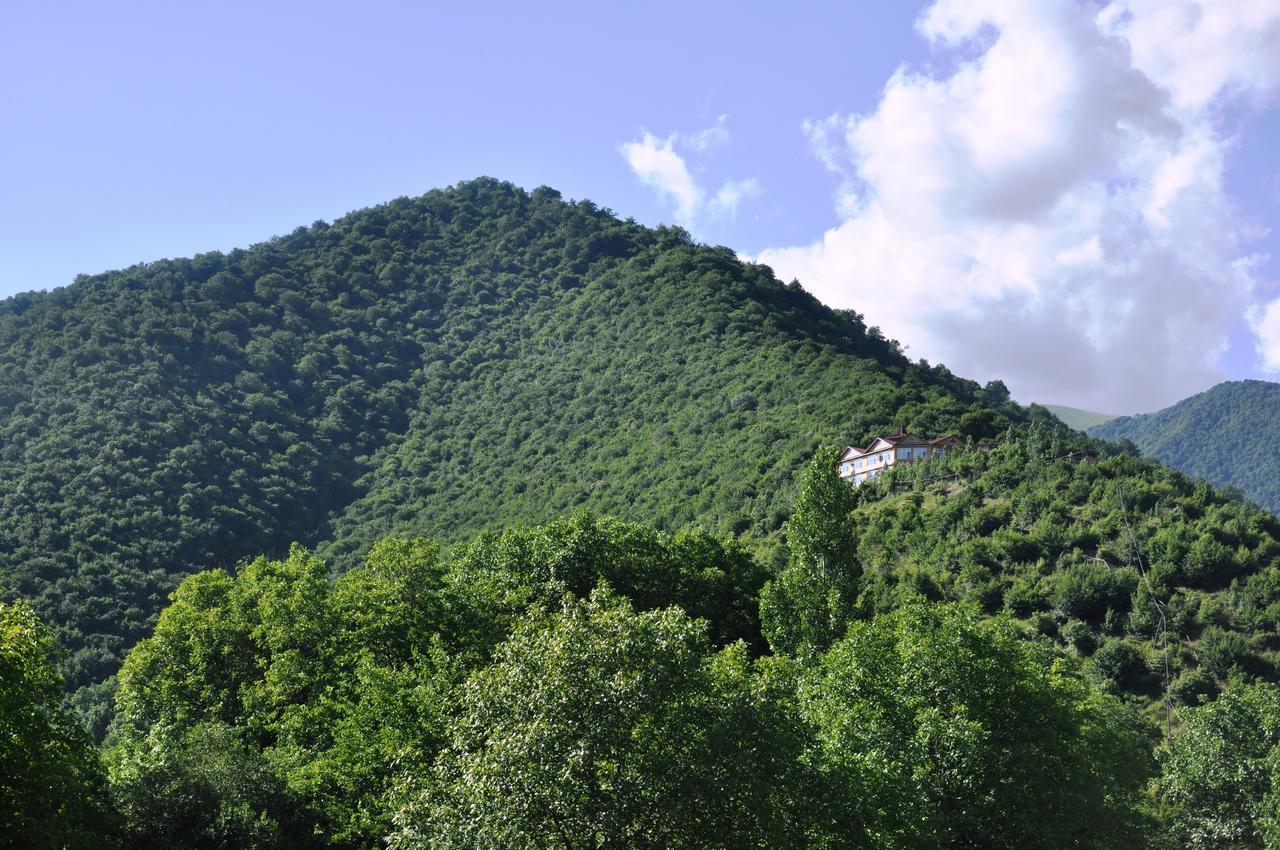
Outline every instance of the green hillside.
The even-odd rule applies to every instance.
[[[1265,381],[1249,380],[1223,383],[1158,412],[1130,417],[1121,417],[1091,429],[1090,434],[1108,440],[1129,439],[1146,454],[1193,476],[1201,477],[1215,484],[1236,487],[1248,498],[1276,513],[1280,510],[1280,384]]]
[[[0,304],[0,579],[14,602],[0,602],[0,828],[17,846],[316,850],[532,848],[1132,848],[1275,847],[1280,831],[1280,520],[1235,494],[1064,426],[1043,408],[1014,406],[999,381],[984,387],[908,359],[855,313],[834,311],[725,249],[697,245],[680,229],[648,229],[556,194],[482,179],[318,224],[243,251],[152,263]],[[838,448],[897,426],[966,436],[971,448],[898,468],[855,490],[835,475]],[[55,660],[60,639],[76,692],[68,708]]]
[[[1082,431],[1087,431],[1091,428],[1113,420],[1116,416],[1109,414],[1099,413],[1082,409],[1059,405],[1048,405],[1043,405],[1059,419],[1071,428]]]
[[[835,476],[834,449],[808,463],[786,531],[789,555],[780,571],[768,571],[740,544],[697,530],[668,535],[641,524],[577,513],[542,526],[488,532],[446,553],[426,540],[385,539],[341,577],[304,549],[186,578],[151,634],[130,652],[120,676],[116,721],[99,768],[92,749],[56,705],[56,685],[38,623],[22,605],[0,609],[8,704],[43,703],[45,712],[20,712],[11,809],[0,810],[0,826],[57,840],[44,846],[191,848],[211,846],[345,850],[507,847],[728,848],[880,847],[907,850],[983,847],[1216,848],[1224,831],[1266,850],[1280,796],[1280,704],[1274,635],[1280,619],[1280,520],[1164,466],[1092,444],[1087,437],[1033,427],[1015,430],[996,446],[901,468],[855,491]]]
[[[1105,451],[1084,437],[1030,436],[1006,441],[988,453],[972,453],[898,474],[898,481],[859,491],[860,503],[852,512],[864,605],[872,611],[890,612],[915,593],[937,601],[964,601],[989,614],[1007,613],[1054,641],[1061,652],[1082,662],[1105,691],[1128,694],[1164,724],[1164,699],[1174,706],[1194,706],[1236,680],[1275,680],[1280,663],[1275,636],[1280,623],[1280,520],[1231,494],[1149,460]]]
[[[358,212],[242,250],[144,264],[0,302],[0,586],[29,600],[58,628],[74,683],[100,681],[147,630],[180,578],[193,571],[285,551],[292,540],[316,547],[344,570],[383,534],[424,534],[449,543],[496,524],[544,521],[577,506],[621,514],[669,529],[693,522],[760,541],[774,538],[790,508],[796,471],[819,443],[861,441],[904,420],[917,430],[992,437],[1026,416],[996,384],[987,392],[939,367],[911,363],[853,312],[834,312],[761,266],[742,263],[727,249],[697,245],[680,229],[647,229],[586,202],[567,203],[552,189],[525,190],[484,179]]]

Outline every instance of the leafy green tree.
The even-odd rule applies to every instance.
[[[785,529],[790,558],[782,573],[767,585],[761,598],[761,615],[766,636],[775,651],[796,654],[810,654],[822,651],[841,636],[854,615],[862,568],[857,559],[857,536],[850,516],[857,502],[852,487],[837,474],[836,461],[839,451],[826,448],[815,455],[802,474],[795,510]]]
[[[390,845],[394,848],[637,848],[797,846],[800,837],[790,817],[784,778],[794,768],[796,735],[774,727],[780,715],[754,681],[747,655],[740,644],[714,654],[703,627],[676,609],[641,612],[602,589],[585,601],[567,600],[562,612],[525,619],[499,650],[492,665],[474,674],[463,687],[460,712],[450,725],[450,741],[430,779],[411,784]]]
[[[151,636],[137,645],[122,668],[117,699],[120,729],[111,751],[111,778],[124,804],[132,844],[175,848],[188,839],[225,847],[316,846],[373,846],[390,828],[389,792],[396,770],[426,763],[443,742],[443,720],[454,684],[466,673],[450,652],[458,640],[437,547],[418,541],[387,540],[376,545],[363,566],[332,582],[326,564],[297,546],[282,560],[260,558],[244,566],[235,577],[217,570],[184,580]]]
[[[803,712],[816,729],[817,758],[833,776],[829,787],[865,814],[867,834],[845,846],[961,848],[984,847],[1053,848],[1072,847],[1129,847],[1138,837],[1140,791],[1149,771],[1142,725],[1122,705],[1092,691],[1082,678],[1054,666],[1006,620],[977,621],[970,610],[953,606],[912,605],[871,621],[855,623],[808,674],[800,692]]]
[[[113,819],[107,806],[102,771],[88,735],[60,707],[64,684],[53,663],[57,646],[51,631],[41,622],[29,604],[20,601],[9,604],[0,603],[0,844],[6,847],[55,850],[112,846]]]
[[[450,582],[458,599],[471,606],[465,618],[470,624],[483,623],[499,631],[489,638],[496,644],[532,604],[556,606],[565,592],[585,598],[602,580],[641,609],[680,605],[688,614],[708,620],[714,642],[721,647],[742,639],[758,651],[763,651],[756,601],[766,573],[742,545],[695,528],[669,535],[646,525],[578,511],[540,526],[514,528],[482,534],[456,551],[449,563]]]
[[[300,809],[298,800],[291,798],[282,778],[274,771],[261,751],[243,741],[239,731],[217,721],[205,721],[180,730],[165,726],[153,727],[137,746],[113,749],[111,771],[115,799],[129,827],[129,847],[139,850],[285,850],[322,845],[307,832],[305,820],[291,816]]]
[[[1165,808],[1171,844],[1193,850],[1273,850],[1280,847],[1280,688],[1272,683],[1225,691],[1215,702],[1185,711],[1183,730],[1158,753],[1162,772],[1154,785]]]

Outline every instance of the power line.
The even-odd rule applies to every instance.
[[[1130,564],[1137,569],[1159,614],[1158,641],[1163,653],[1163,702],[1165,707],[1166,721],[1166,739],[1172,738],[1172,725],[1173,705],[1170,692],[1171,686],[1171,669],[1167,633],[1168,619],[1166,603],[1157,595],[1149,577],[1149,573],[1143,562],[1141,550],[1130,522],[1121,484],[1117,481],[1116,489],[1130,545]]]

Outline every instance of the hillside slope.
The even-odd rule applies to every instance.
[[[1046,404],[1046,408],[1068,426],[1074,429],[1084,431],[1117,418],[1116,416],[1067,406]]]
[[[972,452],[897,473],[897,480],[859,489],[854,516],[864,604],[873,612],[891,611],[915,593],[932,599],[968,602],[987,612],[1006,611],[1056,642],[1062,654],[1078,659],[1105,689],[1128,694],[1164,721],[1160,703],[1167,695],[1174,705],[1194,706],[1234,680],[1275,680],[1280,657],[1275,633],[1280,621],[1280,520],[1253,505],[1153,461],[1113,450],[1081,436],[1038,435],[1034,428],[1024,436],[1005,441],[988,453]]]
[[[1274,512],[1280,512],[1280,430],[1280,384],[1254,380],[1226,382],[1165,409],[1149,414],[1118,418],[1088,430],[1091,435],[1109,440],[1129,439],[1146,454],[1191,475],[1202,477],[1215,484],[1235,486],[1248,498]]]
[[[184,574],[263,553],[282,554],[292,540],[319,547],[340,570],[383,534],[426,534],[449,543],[493,524],[544,520],[577,505],[672,527],[693,522],[762,539],[778,530],[792,502],[794,473],[818,444],[860,440],[904,420],[919,431],[992,436],[1028,416],[996,385],[987,392],[939,367],[911,363],[852,312],[832,312],[798,287],[783,285],[764,267],[741,263],[729,250],[696,245],[679,229],[647,229],[545,188],[530,192],[484,178],[359,212],[242,250],[146,264],[0,302],[0,583],[8,594],[30,597],[70,651],[69,672],[79,685],[109,676]]]

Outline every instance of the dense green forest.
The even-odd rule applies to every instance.
[[[788,560],[771,572],[737,541],[694,528],[671,535],[646,525],[576,513],[544,525],[484,533],[448,551],[423,539],[386,538],[342,576],[304,548],[184,579],[149,637],[132,649],[120,674],[115,720],[99,761],[89,738],[60,707],[48,633],[22,602],[0,609],[0,742],[10,742],[0,832],[22,847],[239,848],[895,848],[1280,848],[1280,692],[1270,665],[1280,601],[1275,518],[1132,455],[1088,454],[1089,441],[1033,430],[998,446],[923,464],[854,491],[835,474],[833,449],[808,464],[786,532]],[[1160,678],[1166,653],[1177,678]]]
[[[1225,490],[1065,427],[1043,408],[1015,406],[999,381],[983,387],[906,356],[854,313],[828,310],[799,287],[674,229],[646,229],[586,203],[485,179],[361,212],[241,251],[151,264],[0,302],[0,585],[0,844],[28,848],[396,848],[1006,848],[1280,848],[1280,519]],[[902,424],[921,434],[959,433],[967,450],[901,467],[856,489],[836,477],[838,448]]]
[[[577,506],[624,515],[672,530],[692,522],[757,540],[775,540],[793,497],[795,471],[820,443],[862,440],[904,418],[919,430],[993,436],[1026,416],[995,385],[987,391],[940,368],[911,362],[852,312],[832,312],[796,286],[780,284],[766,267],[741,263],[728,249],[696,245],[679,229],[645,229],[586,202],[568,203],[550,188],[528,193],[509,184],[483,179],[359,212],[242,250],[145,264],[0,302],[0,587],[31,602],[57,628],[75,685],[102,682],[144,633],[182,576],[304,543],[346,570],[382,535],[425,535],[449,543],[498,524],[545,521]],[[81,700],[101,706],[103,694],[89,690]]]
[[[1202,477],[1215,484],[1235,486],[1248,498],[1276,513],[1280,513],[1280,454],[1275,450],[1280,441],[1280,384],[1256,380],[1225,382],[1165,409],[1153,413],[1115,419],[1089,429],[1090,434],[1107,440],[1130,440],[1146,454],[1194,476]]]

